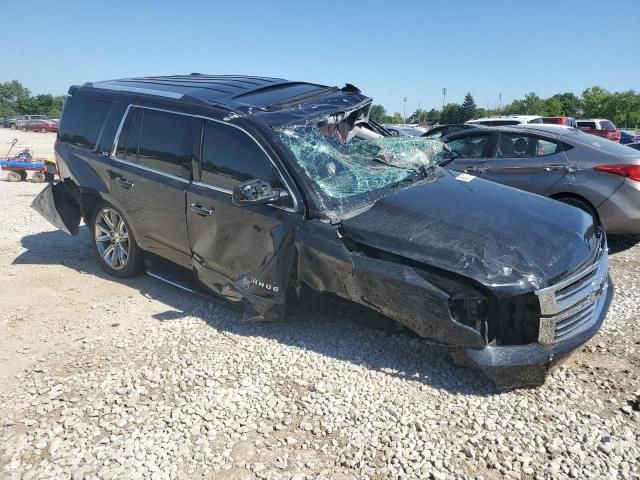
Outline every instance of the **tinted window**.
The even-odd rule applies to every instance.
[[[553,154],[558,153],[563,149],[560,143],[555,142],[548,140],[541,139],[537,139],[536,156],[544,156]]]
[[[544,124],[561,124],[562,122],[560,118],[544,118],[543,121]]]
[[[498,147],[496,151],[496,158],[530,158],[538,156],[544,156],[553,154],[561,151],[561,146],[559,143],[526,135],[514,134],[502,134],[498,143]]]
[[[139,109],[133,108],[130,109],[120,134],[116,152],[116,158],[133,162],[137,162],[138,146],[141,122],[142,120],[142,111]]]
[[[184,178],[189,178],[190,171],[193,140],[191,124],[191,118],[187,116],[146,109],[139,109],[136,119],[141,116],[141,126],[138,145],[138,164]],[[128,143],[127,152],[132,144],[131,134]],[[135,135],[135,122],[130,133]]]
[[[579,128],[596,129],[596,125],[595,122],[579,121],[578,120],[577,124]]]
[[[238,128],[209,121],[205,121],[203,137],[201,164],[202,175],[201,182],[232,190],[234,186],[252,179],[261,179],[271,183],[272,187],[284,188],[275,168],[264,152],[254,140]]]
[[[67,98],[63,110],[58,136],[62,141],[89,149],[94,149],[103,125],[109,111],[113,102],[94,99],[90,99],[72,96]]]
[[[478,158],[482,157],[485,148],[491,134],[484,135],[477,135],[465,137],[447,142],[447,144],[452,151],[461,156],[458,158]]]
[[[543,122],[542,118],[538,118],[531,120],[526,123],[535,124],[542,124]]]

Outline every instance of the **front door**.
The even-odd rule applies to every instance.
[[[445,168],[459,171],[477,176],[482,174],[485,164],[486,157],[489,153],[494,135],[490,132],[484,132],[480,133],[474,132],[471,132],[459,138],[446,142],[454,157],[453,161],[448,162]]]
[[[486,179],[538,194],[543,195],[568,172],[568,159],[560,142],[534,135],[514,133],[501,133],[495,151],[495,155],[487,160],[482,176]]]
[[[294,229],[301,216],[296,210],[292,191],[286,187],[283,176],[260,145],[242,129],[226,123],[207,120],[202,122],[203,130],[199,178],[187,189],[187,221],[194,268],[200,281],[214,292],[232,301],[246,300],[256,316],[266,316],[275,307],[283,304],[294,258]],[[261,205],[240,207],[232,204],[232,191],[235,186],[252,179],[262,179],[276,188],[288,189],[290,204],[281,206]]]
[[[184,266],[190,266],[191,260],[185,215],[186,191],[190,181],[193,144],[198,121],[192,117],[144,107],[131,107],[119,136],[115,157],[112,162],[111,181],[111,193],[113,202],[122,212],[131,225],[139,245],[145,250]]]

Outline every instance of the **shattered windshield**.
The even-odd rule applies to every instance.
[[[434,139],[419,137],[384,137],[361,124],[349,128],[339,124],[334,126],[321,123],[296,126],[288,126],[277,130],[278,137],[291,151],[306,174],[311,180],[328,210],[343,212],[374,201],[388,191],[401,185],[425,178],[443,154],[442,143]]]

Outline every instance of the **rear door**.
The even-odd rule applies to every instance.
[[[296,201],[279,168],[261,145],[244,130],[230,124],[206,119],[202,124],[202,145],[200,155],[200,171],[187,191],[187,220],[194,267],[201,282],[216,293],[232,301],[237,301],[244,298],[262,314],[270,305],[283,303],[294,255],[293,241],[295,224],[303,217],[297,212]],[[235,186],[252,179],[263,179],[273,187],[287,190],[289,194],[288,204],[277,207],[269,205],[235,206],[232,202],[232,191]],[[262,311],[255,305],[262,305]]]
[[[487,160],[482,176],[483,178],[524,190],[543,195],[556,183],[565,176],[568,170],[568,161],[561,142],[533,135],[516,133],[501,133],[497,141],[493,157]]]
[[[186,190],[191,178],[191,165],[195,134],[199,120],[187,115],[146,107],[129,107],[119,135],[111,173],[111,192],[114,202],[127,218],[139,244],[143,249],[184,266],[190,266],[191,262],[185,215]]]

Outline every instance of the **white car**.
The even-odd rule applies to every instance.
[[[580,119],[576,120],[578,128],[582,129],[605,130],[609,130],[611,131],[616,130],[616,126],[610,120],[606,119]]]
[[[523,124],[542,124],[543,120],[542,116],[528,115],[509,115],[505,116],[487,117],[466,121],[465,124],[480,124],[488,126],[509,126]]]

